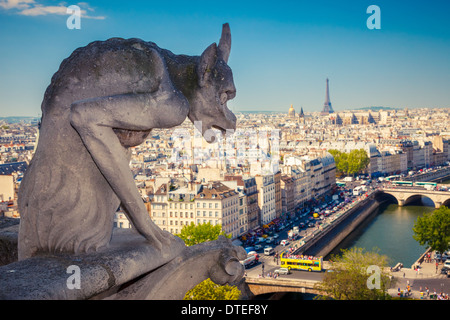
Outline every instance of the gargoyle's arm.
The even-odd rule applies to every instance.
[[[112,128],[131,130],[148,130],[154,128],[161,128],[172,127],[183,122],[189,112],[189,105],[185,98],[179,91],[175,90],[168,80],[163,78],[159,90],[153,93],[125,94],[78,101],[72,104],[71,111],[71,124],[76,129],[96,164],[120,200],[131,221],[137,230],[158,248],[162,247],[167,237],[151,220],[135,184],[124,149]]]

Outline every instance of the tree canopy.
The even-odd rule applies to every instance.
[[[219,235],[222,235],[230,238],[230,236],[224,233],[221,228],[221,225],[217,225],[213,226],[210,222],[197,225],[192,223],[183,227],[178,235],[185,243],[188,246],[190,246],[204,242],[209,241],[217,240]]]
[[[336,169],[339,173],[347,175],[354,175],[361,172],[366,169],[370,161],[366,151],[363,149],[358,149],[352,150],[348,153],[339,151],[335,149],[327,150],[334,158],[336,166]]]
[[[197,285],[185,294],[184,300],[237,300],[241,297],[241,292],[236,286],[222,285],[215,284],[212,280],[208,278]],[[196,225],[192,223],[192,224],[184,226],[178,236],[184,241],[187,246],[190,246],[204,242],[217,240],[220,234],[229,238],[231,237],[224,233],[221,228],[221,225],[214,225],[207,223]]]
[[[323,281],[316,286],[326,294],[320,298],[329,298],[339,300],[378,300],[391,299],[387,291],[391,284],[391,279],[387,271],[388,265],[388,260],[386,256],[378,254],[376,251],[368,252],[361,248],[346,249],[341,251],[341,255],[333,255],[330,261],[331,265],[329,271],[324,274]]]
[[[448,250],[450,241],[450,209],[445,206],[440,206],[440,208],[430,213],[424,214],[422,217],[418,217],[414,225],[413,230],[414,233],[413,238],[421,245],[428,245],[432,250],[436,250],[442,252]]]
[[[216,284],[208,278],[186,293],[184,300],[237,300],[240,298],[241,294],[240,290],[234,286],[224,285],[220,285]]]

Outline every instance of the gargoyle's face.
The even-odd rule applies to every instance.
[[[228,25],[224,25],[221,41],[217,47],[215,43],[209,46],[203,53],[197,66],[198,86],[190,103],[189,119],[195,124],[202,125],[197,127],[208,142],[212,142],[215,140],[208,130],[212,128],[220,129],[224,134],[227,129],[235,130],[236,126],[236,116],[227,108],[227,101],[233,99],[236,94],[231,68],[227,64],[231,42]]]

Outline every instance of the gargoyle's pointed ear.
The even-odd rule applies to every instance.
[[[229,58],[231,47],[231,35],[230,28],[228,23],[226,23],[223,25],[221,38],[218,47],[218,54],[219,58],[224,60],[227,64]]]
[[[199,84],[202,88],[204,86],[206,82],[209,78],[212,70],[217,61],[217,47],[216,43],[213,43],[203,52],[200,58],[200,61],[197,67],[197,72]]]

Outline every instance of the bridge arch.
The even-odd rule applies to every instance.
[[[416,193],[417,192],[412,193],[392,192],[388,190],[382,190],[381,193],[384,198],[384,200],[388,199],[392,201],[393,201],[394,198],[395,200],[399,206],[403,206],[412,204],[416,203],[424,198],[428,199],[436,208],[436,204],[435,199],[424,194]],[[422,201],[422,205],[424,205],[423,203]]]
[[[441,204],[447,207],[448,209],[450,206],[450,198],[446,200]]]
[[[380,202],[386,202],[398,204],[399,202],[396,196],[387,192],[381,191],[380,191],[375,195],[375,199]]]
[[[428,205],[427,202],[429,202],[429,205],[436,207],[436,204],[434,200],[426,195],[419,194],[410,195],[410,196],[404,200],[404,205],[414,204],[418,202],[421,202],[421,205],[427,206]],[[424,201],[421,201],[425,199],[425,203]]]
[[[317,281],[300,280],[288,280],[277,278],[279,279],[263,278],[247,278],[245,282],[248,289],[254,296],[267,294],[282,293],[292,293],[325,294],[320,290],[316,287]]]
[[[434,191],[425,191],[414,189],[380,189],[376,195],[376,199],[379,201],[396,201],[399,206],[409,205],[419,200],[427,199],[429,201],[422,202],[421,205],[434,205],[435,208],[439,208],[443,204],[449,207],[450,203],[450,192]]]

